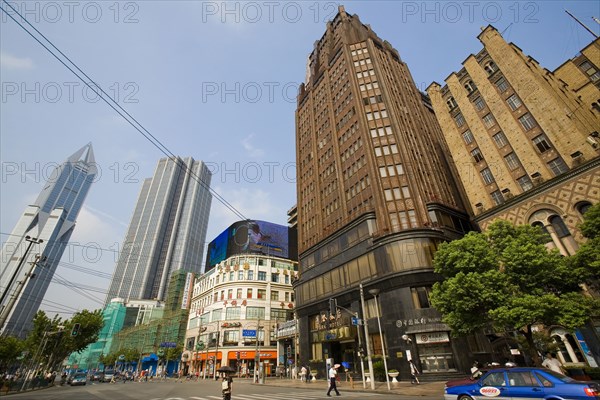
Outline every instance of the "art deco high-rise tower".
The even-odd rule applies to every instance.
[[[378,290],[380,302],[386,305],[382,311],[382,321],[389,354],[403,353],[406,343],[400,339],[403,334],[429,338],[437,347],[425,347],[412,352],[423,360],[422,367],[429,371],[435,367],[427,364],[427,357],[435,357],[437,370],[452,371],[455,367],[447,326],[440,323],[440,315],[428,304],[428,292],[437,278],[433,275],[432,256],[439,242],[461,236],[469,227],[460,192],[454,183],[443,137],[427,96],[418,90],[406,65],[389,43],[381,39],[355,15],[348,15],[341,6],[339,12],[328,24],[326,32],[315,44],[308,60],[306,81],[300,88],[296,116],[298,234],[301,277],[295,284],[301,332],[311,332],[299,338],[303,360],[333,358],[337,361],[354,361],[352,354],[356,354],[356,335],[347,314],[342,312],[334,324],[324,324],[323,312],[328,309],[328,299],[335,298],[341,306],[353,311],[359,310],[359,285]],[[381,354],[381,342],[378,334],[368,338],[376,353]],[[367,294],[367,310],[375,310],[374,298]],[[395,369],[407,367],[395,358],[390,361]],[[367,311],[366,319],[376,316]],[[370,332],[378,332],[374,324]]]
[[[122,251],[119,257],[106,300],[107,305],[113,298],[132,299],[150,299],[165,300],[166,290],[172,271],[183,270],[200,273],[212,196],[209,190],[211,174],[206,165],[189,157],[184,159],[177,159],[177,163],[171,159],[165,158],[159,160],[153,177],[144,181],[126,236]]]
[[[0,264],[0,316],[7,321],[1,329],[3,334],[24,337],[31,327],[31,322],[39,307],[75,227],[77,217],[97,172],[92,145],[87,144],[71,156],[54,170],[34,204],[27,207],[2,249]],[[33,263],[44,260],[33,271],[35,277],[29,279],[28,274]]]

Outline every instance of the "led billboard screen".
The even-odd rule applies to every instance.
[[[269,222],[257,220],[246,220],[237,222],[231,225],[209,244],[207,252],[205,271],[209,271],[217,264],[225,259],[237,254],[260,254],[288,259],[297,260],[297,246],[295,242],[297,237],[295,228],[290,228],[286,226],[275,224]]]
[[[233,224],[230,228],[230,234],[228,248],[228,256],[243,253],[257,253],[284,258],[288,258],[289,254],[288,233],[288,227],[258,220],[243,221]]]
[[[206,270],[211,268],[218,263],[222,261],[227,258],[228,237],[229,229],[226,229],[214,240],[209,244],[207,252],[207,266]]]

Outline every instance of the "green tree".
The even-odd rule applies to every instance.
[[[17,361],[21,356],[22,352],[26,349],[25,342],[19,338],[8,336],[0,336],[0,376],[2,371],[7,369]]]
[[[108,353],[110,354],[100,356],[99,360],[104,366],[106,368],[113,366],[114,366],[120,354],[118,354],[115,352]]]
[[[73,352],[79,352],[86,348],[88,345],[97,341],[99,333],[103,325],[103,318],[101,310],[92,311],[83,310],[74,314],[70,320],[64,320],[57,315],[52,320],[42,311],[38,311],[33,321],[33,328],[26,340],[27,347],[39,355],[36,362],[41,363],[51,369]],[[71,334],[76,323],[80,324],[80,328],[75,336]]]
[[[533,327],[537,325],[561,325],[568,329],[575,329],[584,325],[597,304],[580,293],[579,281],[580,275],[569,270],[568,263],[556,250],[549,251],[545,246],[549,239],[541,229],[527,225],[515,226],[506,221],[496,221],[483,233],[470,232],[462,239],[440,245],[434,260],[435,271],[443,276],[444,280],[435,284],[432,291],[432,304],[442,313],[444,322],[449,325],[455,335],[474,333],[483,328],[492,326],[498,331],[514,330],[523,336],[531,357],[536,365],[540,364]]]
[[[568,261],[571,269],[579,278],[580,282],[585,283],[587,287],[597,294],[600,293],[600,284],[599,280],[600,272],[600,203],[597,203],[588,209],[584,216],[584,221],[580,226],[581,232],[588,240],[580,246],[577,252],[574,256],[570,257]]]
[[[178,359],[180,358],[183,351],[183,346],[180,344],[178,344],[177,347],[173,348],[167,348],[165,352],[165,359],[170,360]]]
[[[127,348],[122,350],[120,354],[126,355],[125,356],[125,361],[128,362],[136,362],[138,361],[140,357],[140,353],[139,349],[131,348]]]

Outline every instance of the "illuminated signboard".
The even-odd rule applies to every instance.
[[[237,254],[260,254],[288,259],[297,260],[297,247],[296,243],[297,237],[296,229],[264,221],[256,220],[237,221],[216,237],[208,246],[206,260],[205,272],[211,270],[214,266],[227,258]]]

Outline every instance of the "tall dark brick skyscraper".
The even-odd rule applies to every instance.
[[[296,114],[296,138],[298,171],[297,190],[298,230],[301,278],[295,284],[300,330],[311,334],[301,336],[300,351],[302,361],[317,360],[356,361],[357,335],[347,312],[340,312],[336,321],[326,324],[323,317],[331,297],[350,311],[360,311],[359,284],[364,285],[371,334],[369,338],[375,354],[382,354],[375,312],[375,301],[369,290],[378,289],[382,312],[382,325],[390,368],[406,369],[407,361],[396,357],[408,350],[426,372],[456,371],[456,347],[438,313],[429,306],[428,295],[435,278],[431,259],[438,243],[461,236],[469,227],[461,195],[453,181],[445,143],[427,96],[418,90],[406,65],[389,43],[381,39],[355,15],[349,15],[341,8],[309,56],[305,83],[301,86]],[[403,334],[412,339],[412,348],[402,338]]]

